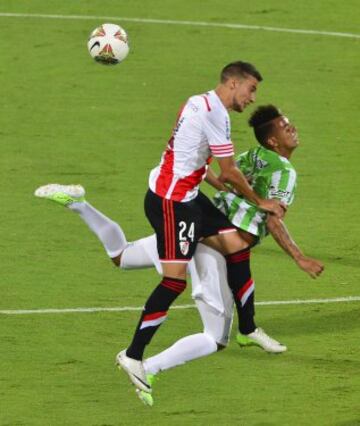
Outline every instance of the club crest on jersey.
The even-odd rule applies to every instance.
[[[180,241],[179,244],[181,253],[185,256],[187,255],[189,251],[190,245],[188,241]]]

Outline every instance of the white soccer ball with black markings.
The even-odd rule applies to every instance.
[[[98,27],[91,33],[87,44],[89,53],[97,62],[108,65],[121,63],[127,56],[129,52],[128,36],[125,30],[118,25],[106,23]]]

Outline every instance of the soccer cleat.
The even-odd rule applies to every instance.
[[[152,390],[151,386],[148,382],[143,366],[142,362],[131,358],[126,355],[126,349],[117,354],[115,362],[117,366],[125,371],[128,375],[133,384],[140,390],[151,394]]]
[[[67,185],[53,184],[49,184],[44,186],[37,188],[34,194],[36,197],[48,199],[57,203],[64,206],[67,206],[75,202],[85,202],[85,189],[80,185]]]
[[[136,389],[136,391],[137,395],[142,402],[146,405],[152,407],[154,403],[153,397],[152,394],[143,391],[139,389]],[[151,374],[147,374],[146,377],[148,383],[152,386],[153,384],[157,379],[157,378],[155,375]]]
[[[158,377],[154,374],[146,374],[146,376],[147,382],[151,385],[149,386],[153,386],[153,385],[158,379]]]
[[[286,351],[287,347],[269,336],[260,328],[256,328],[255,331],[249,334],[245,335],[239,333],[236,337],[236,340],[239,345],[243,347],[248,346],[259,346],[267,352],[272,353],[281,353]]]
[[[137,395],[142,402],[146,405],[150,407],[152,407],[154,403],[154,402],[152,394],[149,393],[141,390],[140,389],[136,389],[136,391]]]

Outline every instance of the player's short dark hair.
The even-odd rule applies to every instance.
[[[249,76],[254,76],[260,83],[263,79],[259,71],[255,67],[255,66],[250,63],[245,62],[241,61],[237,61],[227,65],[223,68],[221,72],[220,79],[221,83],[225,83],[229,78],[234,77],[246,78]]]
[[[272,104],[264,106],[260,106],[253,112],[248,121],[249,125],[253,128],[256,138],[260,144],[266,147],[267,145],[267,141],[271,134],[273,127],[272,120],[281,116],[282,114],[280,110]]]

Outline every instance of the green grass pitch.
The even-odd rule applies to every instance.
[[[327,270],[319,280],[313,282],[292,263],[270,239],[253,252],[253,271],[258,301],[328,298],[359,296],[360,237],[359,212],[359,38],[328,35],[203,26],[176,25],[115,20],[128,30],[132,48],[124,64],[107,68],[94,62],[86,51],[88,33],[104,21],[90,16],[99,16],[229,23],[345,33],[359,33],[359,3],[353,0],[340,3],[333,0],[275,1],[164,0],[119,2],[108,0],[34,0],[0,1],[1,60],[0,65],[1,103],[0,126],[1,147],[0,310],[93,307],[141,306],[159,279],[154,271],[122,272],[112,267],[100,244],[73,213],[32,197],[35,187],[49,182],[82,183],[87,189],[89,201],[122,225],[131,240],[151,233],[142,208],[148,172],[158,162],[180,105],[189,96],[215,87],[221,66],[240,58],[255,63],[265,77],[258,91],[257,105],[273,102],[284,110],[298,127],[302,145],[292,158],[299,175],[297,198],[285,221],[303,251],[324,261]],[[114,369],[114,355],[129,343],[140,312],[117,312],[28,315],[0,315],[0,426],[237,425],[360,425],[360,343],[359,302],[346,303],[263,306],[257,308],[257,323],[288,346],[288,353],[273,357],[256,348],[241,349],[232,341],[227,350],[162,374],[155,387],[155,406],[151,409],[141,405],[126,377]],[[170,318],[157,334],[147,354],[157,353],[179,337],[202,330],[196,309],[172,311]],[[232,115],[233,138],[238,152],[255,144],[246,122],[252,107],[241,115]],[[39,18],[28,14],[81,15],[88,19]],[[177,304],[192,303],[188,291]],[[23,13],[24,17],[3,16],[7,13]]]

